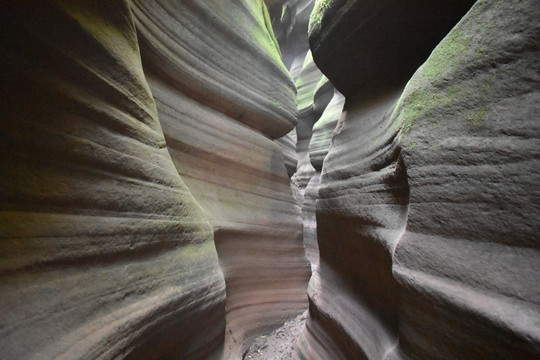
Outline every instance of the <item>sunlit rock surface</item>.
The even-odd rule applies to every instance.
[[[307,35],[309,19],[315,2],[314,0],[266,0],[272,20],[272,25],[281,49],[282,59],[287,68],[292,71],[292,63],[299,57],[303,58],[309,49],[309,45]]]
[[[298,108],[298,123],[296,127],[297,135],[297,139],[296,150],[298,155],[299,169],[308,152],[309,143],[312,133],[312,127],[321,115],[326,105],[319,102],[317,108],[315,106],[315,96],[318,85],[324,77],[315,64],[310,51],[305,56],[302,69],[296,82],[298,92],[297,96]],[[328,99],[327,104],[330,99]]]
[[[146,57],[151,57],[151,69],[171,86],[193,99],[273,138],[278,138],[290,131],[296,122],[295,87],[286,68],[281,61],[281,54],[273,33],[265,3],[261,0],[205,1],[174,2],[167,0],[146,1],[133,0],[133,9],[138,20],[139,41],[143,49],[148,49]],[[150,55],[155,53],[161,56]]]
[[[302,217],[304,228],[303,238],[307,256],[314,270],[318,264],[319,258],[319,253],[317,239],[316,202],[318,195],[319,183],[324,159],[329,151],[333,132],[341,116],[345,98],[332,87],[326,91],[334,95],[332,99],[317,122],[314,126],[309,145],[309,159],[314,172],[310,173],[311,177],[305,188],[303,195]],[[325,97],[328,95],[323,95],[319,97]]]
[[[203,0],[184,3],[135,1],[134,11],[137,19],[145,71],[156,101],[168,148],[179,172],[196,198],[208,212],[227,286],[227,320],[225,358],[237,358],[248,349],[251,341],[263,332],[302,311],[307,305],[306,289],[310,271],[302,244],[302,224],[298,206],[291,190],[282,150],[273,139],[288,134],[296,121],[295,86],[279,57],[279,50],[268,22],[268,14],[262,1],[208,2]],[[194,83],[186,82],[183,78],[194,78]],[[215,93],[223,85],[222,94]],[[227,101],[221,104],[221,97]]]
[[[313,127],[312,134],[309,145],[309,153],[312,166],[320,173],[322,170],[324,160],[330,148],[333,133],[342,114],[344,104],[345,100],[344,96],[332,88],[331,93],[333,95],[332,99],[328,104],[323,113]]]
[[[296,129],[295,127],[292,131],[280,138],[275,140],[275,143],[280,147],[284,157],[284,160],[288,175],[290,177],[295,173],[298,163],[298,156],[296,152],[296,144],[297,140]]]
[[[479,1],[442,42],[405,88],[408,78],[421,63],[421,58],[408,59],[405,54],[429,54],[438,41],[432,34],[444,35],[461,16],[447,7],[450,2],[413,2],[400,9],[396,2],[334,1],[320,3],[321,17],[313,17],[311,41],[315,62],[346,97],[346,113],[334,131],[331,148],[325,159],[317,203],[317,218],[320,264],[309,286],[310,307],[307,327],[299,341],[298,355],[308,359],[512,359],[535,358],[540,354],[540,321],[538,264],[540,260],[537,238],[539,212],[539,144],[539,7],[532,1]],[[404,32],[403,40],[381,45],[386,36],[399,40],[399,32]],[[363,26],[351,26],[364,16],[371,20]],[[424,26],[435,27],[423,39]],[[461,12],[471,3],[463,2]],[[372,47],[371,38],[380,44]]]
[[[297,136],[296,149],[298,160],[297,170],[291,178],[292,185],[296,187],[304,226],[304,244],[309,259],[313,267],[316,260],[316,248],[313,235],[316,231],[316,225],[311,221],[314,216],[314,208],[313,208],[317,186],[312,182],[308,206],[304,208],[306,190],[312,179],[317,173],[312,165],[308,151],[314,123],[317,121],[328,102],[324,103],[328,96],[322,96],[321,88],[330,92],[329,86],[323,87],[327,80],[314,64],[311,52],[307,52],[304,58],[302,67],[298,74],[296,81],[298,92],[297,96],[299,120],[296,129]]]
[[[7,1],[0,5],[2,32],[0,38],[2,113],[0,124],[3,139],[0,156],[0,359],[139,359],[162,358],[206,359],[218,356],[223,344],[225,321],[225,285],[216,254],[211,227],[205,215],[178,174],[167,150],[153,99],[143,74],[133,20],[127,4],[122,1],[41,1],[37,2]]]

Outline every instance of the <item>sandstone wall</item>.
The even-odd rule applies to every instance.
[[[539,256],[537,236],[539,212],[539,127],[539,9],[533,1],[479,1],[436,48],[407,84],[411,75],[442,37],[469,7],[471,2],[410,2],[403,6],[394,1],[319,1],[312,16],[310,40],[315,62],[346,97],[345,115],[337,126],[323,168],[317,204],[317,218],[320,264],[309,285],[310,307],[306,330],[299,340],[298,355],[308,359],[514,359],[536,358],[540,354],[538,273]]]
[[[178,171],[195,197],[208,212],[227,286],[227,302],[226,357],[238,358],[256,336],[304,310],[307,305],[306,287],[310,273],[302,242],[302,225],[299,210],[291,190],[282,150],[273,140],[288,133],[296,123],[296,88],[287,70],[281,61],[279,48],[270,26],[268,12],[261,0],[240,0],[229,2],[200,0],[188,2],[148,1],[134,1],[134,10],[137,20],[144,66],[157,106],[168,147]]]
[[[219,355],[223,343],[225,323],[225,285],[214,245],[212,229],[206,216],[180,177],[167,150],[154,102],[143,73],[133,19],[126,1],[7,1],[0,4],[0,56],[2,60],[0,91],[2,100],[0,172],[0,359],[146,359],[169,358],[208,359]]]
[[[309,300],[309,317],[296,346],[296,356],[307,359],[535,359],[540,357],[540,258],[539,254],[540,184],[540,8],[535,0],[428,1],[362,0],[247,0],[142,1],[48,0],[40,1],[6,1],[0,4],[1,113],[0,185],[0,359],[239,359],[254,338],[302,311]],[[306,297],[305,290],[310,272],[302,240],[314,272]],[[312,56],[302,35],[309,26]]]
[[[304,200],[302,210],[302,216],[304,227],[304,245],[308,259],[310,260],[313,270],[317,267],[319,260],[319,253],[317,237],[316,202],[318,198],[320,179],[324,160],[330,148],[332,136],[338,122],[342,116],[342,111],[345,99],[340,93],[332,87],[324,91],[333,95],[332,99],[328,104],[323,113],[312,128],[312,135],[309,144],[309,157],[314,173],[309,181],[304,192]]]
[[[334,88],[313,62],[312,54],[309,50],[305,55],[302,67],[298,74],[296,81],[298,92],[297,98],[298,102],[298,123],[296,127],[297,140],[296,145],[296,152],[298,159],[297,170],[291,178],[292,186],[296,188],[298,193],[298,199],[302,214],[304,247],[313,270],[318,262],[318,253],[316,233],[315,202],[317,197],[320,172],[313,167],[310,155],[309,149],[315,123],[320,119],[334,94]]]

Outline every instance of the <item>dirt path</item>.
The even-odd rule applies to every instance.
[[[246,360],[283,360],[292,359],[295,345],[297,339],[304,327],[306,318],[306,312],[286,322],[280,327],[274,330],[269,334],[258,337],[255,340],[248,351],[242,358]]]

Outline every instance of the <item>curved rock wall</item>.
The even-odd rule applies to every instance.
[[[144,62],[158,75],[171,86],[204,105],[220,112],[274,139],[285,135],[297,122],[294,84],[281,60],[280,50],[272,30],[268,13],[263,0],[207,1],[172,2],[167,0],[158,0],[152,2],[133,0],[135,14],[137,18],[141,46],[149,54],[161,54]]]
[[[303,310],[309,266],[302,245],[302,234],[315,273],[309,285],[309,315],[295,355],[308,359],[534,359],[540,357],[539,229],[540,209],[540,127],[540,9],[535,0],[479,0],[452,30],[474,1],[318,0],[266,0],[274,14],[274,26],[299,89],[297,108],[295,84],[283,63],[263,0],[126,1],[50,0],[37,2],[9,1],[0,4],[1,99],[0,215],[0,359],[238,359],[245,353],[252,339]],[[306,49],[300,34],[314,5],[309,24],[312,55],[301,65]],[[315,62],[346,99],[336,93]],[[298,109],[297,146],[293,151]]]
[[[297,97],[298,105],[298,123],[296,127],[297,137],[296,149],[298,156],[299,165],[298,170],[308,153],[309,142],[311,138],[313,126],[320,116],[326,105],[330,99],[324,104],[320,104],[316,108],[315,103],[315,96],[318,85],[324,77],[313,61],[311,52],[308,52],[305,57],[302,69],[296,82],[298,93]]]
[[[281,49],[282,57],[284,63],[288,69],[292,70],[292,65],[295,59],[299,58],[303,59],[305,55],[309,50],[309,45],[307,37],[307,33],[309,20],[314,4],[315,0],[266,0],[272,20],[272,25]]]
[[[179,172],[196,198],[208,212],[227,286],[227,321],[225,357],[238,358],[249,346],[252,339],[287,319],[303,311],[307,305],[306,287],[310,272],[302,244],[302,225],[299,210],[291,190],[282,150],[272,139],[282,136],[292,129],[296,120],[295,86],[279,58],[279,50],[267,22],[268,16],[264,3],[259,0],[247,0],[228,2],[200,0],[187,3],[133,1],[139,31],[144,67],[156,101],[168,148]],[[227,107],[222,107],[221,98],[226,98]],[[193,83],[184,81],[185,77],[196,79]]]
[[[330,101],[319,119],[313,127],[312,134],[309,145],[309,152],[311,163],[317,172],[321,173],[325,157],[326,157],[330,148],[333,134],[338,122],[342,116],[343,107],[345,102],[345,97],[336,90],[332,88],[329,94],[333,94],[332,100]]]
[[[295,173],[298,163],[298,157],[296,151],[296,144],[297,140],[296,127],[291,132],[280,138],[275,140],[275,143],[280,147],[283,154],[286,168],[289,178]]]
[[[8,1],[0,5],[1,34],[0,39],[2,116],[0,122],[2,138],[0,158],[0,358],[5,359],[135,359],[168,358],[208,359],[219,355],[224,339],[225,285],[216,254],[211,227],[205,215],[178,174],[167,150],[153,99],[143,74],[133,20],[127,3],[123,1],[42,1],[38,2]]]
[[[311,43],[315,62],[346,97],[345,115],[335,129],[330,150],[324,162],[317,204],[317,218],[320,264],[309,285],[310,306],[306,329],[299,340],[298,354],[306,359],[480,359],[512,359],[535,358],[540,355],[538,274],[539,252],[535,235],[540,213],[537,186],[540,174],[538,124],[540,92],[538,86],[540,8],[532,1],[479,1],[435,50],[406,86],[407,78],[438,41],[432,34],[444,34],[471,2],[410,2],[403,8],[396,2],[335,1],[319,1],[312,16]],[[424,26],[436,27],[423,38]],[[414,56],[401,62],[405,49]],[[385,38],[396,39],[386,46],[380,46]],[[417,27],[421,13],[426,16]]]
[[[401,128],[399,136],[404,164],[407,169],[410,191],[407,231],[395,249],[393,271],[403,290],[400,317],[400,348],[395,357],[401,357],[401,353],[438,359],[470,358],[513,359],[538,358],[540,354],[540,247],[537,234],[540,227],[540,192],[537,185],[540,181],[540,86],[540,8],[535,1],[478,1],[468,14],[435,50],[429,60],[421,67],[407,86],[393,113],[392,121]]]
[[[305,189],[304,194],[304,200],[302,208],[302,218],[304,226],[304,246],[306,250],[306,254],[312,266],[312,271],[318,266],[319,258],[319,253],[317,237],[316,202],[318,197],[319,185],[323,162],[330,148],[333,131],[342,115],[342,111],[345,99],[338,91],[331,87],[326,92],[334,95],[318,121],[314,124],[312,135],[309,144],[309,157],[312,167],[315,171]]]
[[[437,43],[442,39],[474,2],[474,0],[440,1],[436,3],[425,0],[411,0],[405,3],[394,0],[318,0],[310,17],[309,30],[310,47],[316,64],[323,73],[328,76],[336,88],[344,95],[352,95],[362,92],[369,94],[376,88],[383,86],[390,87],[395,86],[400,87],[407,82],[418,67],[428,56]]]
[[[313,132],[313,127],[329,103],[334,93],[334,89],[332,85],[314,64],[311,52],[307,52],[296,82],[298,90],[298,107],[299,119],[296,129],[297,136],[296,151],[299,160],[297,170],[291,178],[292,186],[297,189],[299,204],[301,209],[303,224],[303,236],[306,253],[314,270],[318,262],[318,252],[316,234],[315,205],[318,189],[320,173],[313,166],[310,158],[309,147]]]

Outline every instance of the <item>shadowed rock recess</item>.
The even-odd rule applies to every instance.
[[[0,122],[0,360],[155,359],[284,359],[357,360],[539,359],[540,355],[540,9],[537,0],[317,0],[43,0],[0,3],[1,115]]]

